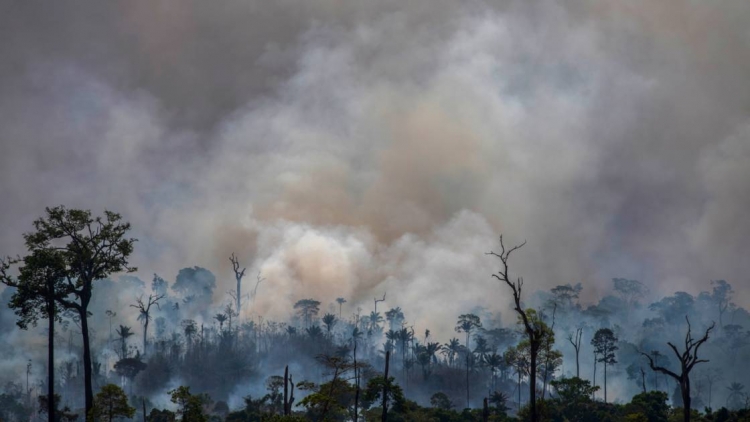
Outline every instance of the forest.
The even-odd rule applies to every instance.
[[[253,312],[255,298],[271,287],[261,274],[248,274],[245,259],[233,254],[225,258],[234,275],[235,290],[220,293],[213,270],[196,266],[182,268],[175,276],[154,274],[148,282],[130,274],[136,271],[129,259],[138,242],[129,236],[130,224],[110,210],[99,217],[86,210],[50,207],[24,237],[27,250],[2,260],[0,278],[7,287],[0,293],[2,337],[23,334],[25,345],[2,345],[3,359],[13,365],[25,365],[25,379],[5,379],[0,396],[0,416],[3,421],[143,420],[149,422],[176,421],[569,421],[750,421],[750,395],[745,385],[750,376],[750,312],[734,303],[732,285],[724,280],[709,280],[698,296],[681,291],[656,299],[647,285],[637,280],[613,278],[610,292],[591,304],[580,299],[588,285],[568,282],[544,291],[530,291],[518,269],[510,270],[512,258],[524,252],[524,243],[511,245],[500,235],[496,250],[475,252],[494,262],[497,290],[491,294],[512,298],[514,319],[501,319],[500,309],[467,308],[452,327],[416,326],[410,322],[409,305],[384,306],[398,302],[399,291],[381,292],[370,301],[355,303],[348,297],[299,297],[285,320],[272,320]],[[24,353],[12,347],[45,349],[47,360],[26,360]],[[436,333],[452,332],[454,336],[440,337]]]

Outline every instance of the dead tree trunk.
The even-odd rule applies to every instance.
[[[582,335],[583,328],[577,328],[576,331],[575,336],[571,334],[568,337],[569,342],[572,344],[575,350],[576,362],[576,377],[580,379],[580,368],[579,357],[581,345]]]
[[[229,259],[232,264],[233,270],[236,280],[236,309],[239,314],[241,310],[241,285],[242,279],[245,274],[246,268],[242,268],[241,271],[237,256],[233,252]]]
[[[673,351],[680,362],[681,372],[678,374],[662,366],[657,365],[652,357],[648,354],[641,352],[649,361],[650,366],[652,370],[660,372],[674,379],[679,384],[683,401],[683,418],[684,422],[690,422],[691,416],[690,382],[689,375],[695,364],[708,362],[708,360],[698,358],[698,352],[701,345],[707,341],[710,333],[715,326],[714,322],[706,330],[704,336],[697,340],[692,337],[691,330],[691,326],[688,317],[686,316],[688,327],[685,339],[685,350],[681,354],[676,347],[670,342],[667,343]]]
[[[525,333],[529,340],[530,362],[529,384],[530,416],[531,422],[539,422],[536,405],[536,385],[537,363],[538,354],[543,342],[543,338],[545,334],[544,325],[536,321],[532,321],[529,317],[526,310],[522,308],[521,298],[523,283],[523,279],[519,277],[514,282],[510,279],[508,262],[510,254],[514,251],[524,246],[526,242],[519,244],[506,250],[501,234],[500,239],[501,253],[489,252],[488,254],[499,258],[501,262],[501,269],[491,276],[508,286],[512,292],[515,306],[514,309],[522,321]]]

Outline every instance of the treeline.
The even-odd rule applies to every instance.
[[[427,327],[417,331],[400,307],[377,311],[382,299],[375,298],[372,310],[343,315],[347,298],[328,298],[327,308],[317,297],[297,300],[287,321],[241,318],[264,282],[260,273],[243,294],[246,270],[234,254],[229,259],[237,284],[223,305],[215,305],[216,278],[211,271],[198,267],[181,269],[172,283],[156,274],[149,285],[130,275],[113,282],[109,275],[136,270],[127,262],[136,240],[126,237],[130,226],[115,212],[97,218],[88,211],[55,207],[34,223],[34,232],[25,235],[27,255],[1,261],[0,280],[10,287],[2,293],[20,328],[28,329],[44,318],[48,348],[47,376],[33,385],[9,382],[0,398],[2,420],[27,420],[34,415],[52,420],[134,418],[147,421],[194,420],[402,420],[409,421],[598,420],[745,420],[750,401],[743,384],[749,370],[739,363],[748,360],[750,313],[732,303],[732,286],[724,280],[711,281],[711,289],[695,297],[683,291],[646,305],[649,287],[636,280],[613,279],[613,293],[586,307],[578,301],[584,286],[565,284],[527,296],[522,278],[510,273],[510,259],[523,245],[506,247],[501,236],[499,250],[488,257],[497,261],[498,294],[511,296],[517,322],[502,325],[498,314],[475,308],[457,317],[453,337],[437,339]],[[103,409],[121,408],[122,414],[101,413]]]

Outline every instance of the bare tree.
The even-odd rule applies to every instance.
[[[265,278],[262,277],[260,272],[259,271],[256,277],[256,282],[252,295],[253,301],[253,305],[254,305],[258,287],[261,282],[265,281]]]
[[[514,246],[507,249],[504,245],[502,234],[499,238],[501,249],[500,253],[496,253],[491,250],[488,254],[499,258],[501,262],[501,269],[496,273],[491,276],[506,284],[512,291],[515,307],[514,309],[523,323],[523,328],[529,341],[530,362],[529,371],[529,377],[531,420],[533,422],[538,422],[538,417],[536,403],[536,384],[537,360],[545,335],[545,325],[540,318],[531,319],[528,314],[528,310],[523,309],[521,301],[522,288],[524,283],[523,278],[518,277],[515,281],[511,281],[509,274],[509,267],[508,263],[511,253],[519,249],[524,246],[526,242]]]
[[[238,313],[241,309],[241,286],[242,280],[245,274],[246,268],[242,268],[240,271],[240,265],[237,257],[233,252],[229,259],[232,264],[233,271],[235,275],[236,281],[236,289],[234,297],[236,301],[236,307]]]
[[[679,384],[683,402],[683,421],[689,422],[691,417],[690,413],[691,409],[690,382],[689,376],[690,372],[696,364],[709,362],[707,359],[698,359],[698,352],[700,348],[708,339],[710,332],[716,327],[714,322],[706,330],[704,336],[696,340],[692,337],[690,321],[686,315],[688,329],[685,338],[685,348],[684,352],[680,353],[675,345],[669,341],[668,344],[673,351],[680,362],[681,370],[679,374],[655,363],[653,358],[648,354],[641,352],[649,361],[650,366],[653,371],[657,371],[669,376],[676,380]]]
[[[576,360],[576,377],[580,378],[580,367],[579,358],[582,339],[582,335],[583,329],[581,328],[577,328],[574,336],[573,334],[568,334],[568,340],[573,346],[575,350]]]
[[[385,301],[386,295],[386,293],[385,292],[382,298],[383,299],[380,299],[374,298],[374,312],[377,312],[377,305],[380,301],[381,302]]]
[[[143,340],[143,353],[147,354],[147,332],[149,323],[151,319],[150,311],[152,306],[155,305],[159,308],[159,301],[165,297],[164,293],[159,295],[150,294],[145,304],[142,296],[136,299],[136,304],[131,304],[130,306],[138,309],[140,311],[138,318],[144,325]]]

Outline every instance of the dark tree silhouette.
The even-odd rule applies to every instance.
[[[344,298],[340,297],[336,299],[337,304],[338,302],[339,308],[339,318],[341,318],[341,313],[342,305],[347,302]]]
[[[126,326],[120,325],[118,329],[116,329],[116,334],[120,337],[121,345],[121,354],[120,359],[124,359],[128,357],[127,346],[127,339],[133,335],[134,335],[130,328]]]
[[[336,324],[337,320],[335,315],[328,313],[327,313],[323,316],[322,321],[326,328],[329,338],[331,337],[331,332],[333,328]]]
[[[568,339],[573,346],[575,350],[576,360],[576,377],[580,378],[580,363],[579,358],[581,346],[583,328],[577,328],[575,334],[569,334]]]
[[[692,337],[690,321],[686,315],[688,329],[685,338],[685,349],[681,354],[673,343],[669,342],[667,343],[676,356],[680,363],[681,372],[678,374],[662,366],[657,365],[652,357],[648,354],[641,352],[642,355],[648,359],[651,369],[662,373],[675,379],[679,384],[683,402],[683,421],[689,422],[691,418],[691,409],[690,380],[689,375],[696,364],[709,362],[705,359],[699,359],[698,354],[700,347],[708,340],[710,333],[715,328],[715,323],[713,323],[707,328],[703,337],[696,339]]]
[[[618,348],[617,343],[618,339],[614,334],[610,328],[603,328],[598,330],[597,330],[591,341],[591,343],[595,350],[595,352],[599,357],[598,361],[604,363],[604,401],[607,402],[607,366],[617,363],[615,352]]]
[[[235,276],[236,282],[235,298],[236,302],[236,308],[238,312],[241,311],[241,297],[242,299],[241,288],[242,280],[245,274],[246,268],[240,269],[240,265],[238,259],[233,252],[229,258],[229,259],[232,264],[232,268]]]
[[[74,299],[59,299],[63,306],[76,312],[80,322],[82,338],[86,419],[90,419],[89,413],[93,405],[92,362],[88,321],[89,313],[88,309],[92,296],[93,282],[107,277],[111,274],[121,272],[132,272],[137,269],[128,266],[128,258],[132,252],[135,239],[124,237],[130,228],[130,223],[122,222],[119,214],[105,210],[105,217],[93,217],[89,210],[66,209],[62,206],[46,209],[46,216],[33,222],[35,232],[26,235],[26,245],[31,250],[58,251],[66,268],[65,276],[69,291]]]
[[[54,388],[54,332],[55,322],[61,322],[58,306],[59,300],[68,296],[69,288],[65,280],[65,267],[63,257],[56,251],[42,249],[36,250],[22,259],[5,259],[0,261],[0,282],[16,289],[8,306],[18,315],[17,325],[22,329],[28,329],[29,324],[35,327],[39,318],[46,318],[48,322],[48,364],[47,397],[55,397]],[[47,405],[48,421],[55,421],[55,411],[54,400],[48,400]],[[17,278],[8,275],[8,270],[17,264],[22,264]]]
[[[506,249],[501,234],[500,241],[501,250],[500,253],[491,252],[487,253],[498,258],[501,260],[501,269],[496,273],[491,276],[506,284],[512,291],[515,307],[514,309],[519,316],[523,325],[524,330],[529,342],[529,354],[530,358],[529,363],[530,413],[531,421],[536,422],[539,420],[537,411],[536,400],[536,393],[537,359],[545,336],[546,328],[540,319],[532,320],[528,315],[528,311],[523,309],[521,301],[522,288],[524,283],[522,278],[518,278],[512,282],[509,275],[509,267],[508,263],[511,253],[519,249],[524,246],[526,242],[520,244]]]
[[[305,323],[308,328],[311,324],[313,318],[318,315],[319,310],[320,302],[312,299],[303,299],[298,301],[294,304],[294,308]]]
[[[470,339],[471,332],[478,328],[482,327],[480,319],[477,315],[471,314],[464,314],[459,316],[455,330],[458,332],[464,332],[466,335],[466,348],[467,352],[466,359],[466,389],[467,407],[470,407],[470,393],[469,370]]]
[[[139,309],[139,313],[138,320],[141,321],[144,326],[143,339],[143,353],[147,354],[147,336],[148,326],[151,319],[151,306],[156,305],[159,309],[159,301],[165,297],[165,294],[150,294],[144,304],[142,295],[135,301],[137,303],[129,306]]]

